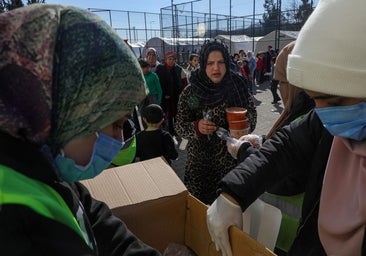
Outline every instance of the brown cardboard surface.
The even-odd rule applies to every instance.
[[[162,252],[171,241],[180,244],[184,244],[184,228],[186,213],[186,202],[188,193],[186,188],[182,182],[169,165],[161,158],[152,159],[106,170],[93,179],[86,180],[81,182],[89,189],[94,198],[105,202],[116,216],[123,220],[130,230],[143,241]]]
[[[81,182],[89,189],[94,198],[106,202],[112,210],[115,215],[123,220],[131,231],[143,241],[163,253],[169,243],[185,244],[200,256],[220,256],[219,252],[216,251],[215,246],[211,241],[206,224],[206,214],[207,206],[188,193],[184,185],[168,164],[159,157],[149,160],[106,170],[95,178]],[[270,256],[276,255],[235,227],[231,227],[229,232],[234,256],[244,255],[253,256],[261,255]]]
[[[244,255],[257,256],[277,256],[272,251],[260,244],[249,236],[249,235],[243,232],[239,229],[233,226],[229,228],[230,241],[233,253],[234,256]]]
[[[134,205],[123,206],[112,210],[114,214],[124,221],[128,228],[139,238],[146,243],[162,252],[165,250],[169,243],[185,244],[184,240],[186,213],[186,202],[188,193],[185,191],[174,196],[170,196],[148,201]]]
[[[107,169],[95,178],[83,181],[82,183],[88,188],[93,196],[106,203],[112,209],[121,206],[129,205],[160,198],[162,197],[175,195],[187,190],[186,188],[179,178],[167,163],[160,158],[156,158],[115,168]]]
[[[206,219],[206,214],[207,206],[192,196],[187,197],[187,211],[185,227],[185,244],[189,247],[193,249],[197,255],[204,256],[217,256],[222,255],[217,252],[215,248],[215,244],[211,242],[211,239],[207,228]]]

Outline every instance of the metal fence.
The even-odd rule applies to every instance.
[[[185,4],[178,4],[162,8],[160,13],[139,12],[131,11],[113,10],[90,8],[88,9],[97,14],[113,27],[123,39],[127,39],[130,42],[145,42],[154,37],[181,38],[214,37],[218,34],[244,34],[244,30],[249,37],[259,32],[258,24],[263,14],[258,14],[239,17],[235,16],[219,14],[198,12],[194,11],[193,1]]]
[[[195,12],[195,4],[198,0],[179,4],[174,4],[160,9],[160,13],[138,12],[132,11],[112,10],[89,8],[89,10],[99,15],[116,30],[120,36],[131,44],[136,44],[144,45],[150,39],[156,37],[173,39],[174,51],[179,52],[183,50],[179,43],[179,38],[213,38],[219,34],[230,35],[246,35],[252,37],[262,36],[269,31],[279,31],[281,24],[277,19],[270,23],[271,27],[264,30],[260,23],[263,18],[263,13],[254,13],[250,15],[242,16],[225,15],[208,12]],[[278,37],[275,44],[280,45],[280,33],[276,33]],[[287,30],[299,30],[299,26],[295,26]],[[135,55],[141,55],[141,49],[140,52]]]

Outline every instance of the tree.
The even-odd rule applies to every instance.
[[[302,2],[302,4],[300,4],[297,12],[295,16],[295,19],[298,20],[301,25],[303,25],[306,21],[312,12],[313,11],[312,2],[312,0],[310,4],[308,0],[301,0]]]
[[[4,12],[5,8],[5,5],[3,0],[0,0],[0,13]]]
[[[24,4],[22,0],[0,0],[0,13],[15,9],[24,6]],[[27,5],[33,4],[36,3],[45,3],[45,0],[27,0]]]
[[[287,23],[287,20],[283,13],[280,13],[280,6],[278,0],[276,2],[273,0],[265,0],[265,2],[263,5],[265,11],[262,17],[263,19],[260,23],[262,27],[262,32],[263,34],[267,34],[278,28],[281,25],[279,24],[283,24]]]
[[[262,20],[259,21],[260,28],[257,29],[261,31],[255,35],[264,35],[269,33],[275,30],[278,32],[280,30],[292,30],[296,31],[300,30],[312,12],[313,10],[313,0],[304,0],[287,0],[287,4],[288,8],[286,10],[282,10],[281,4],[282,0],[265,0],[263,5],[264,9],[264,12],[262,16]]]
[[[28,5],[36,3],[45,3],[45,0],[27,0],[27,5]]]
[[[16,8],[23,7],[24,5],[22,1],[20,0],[1,0],[1,4],[0,5],[2,9],[0,11],[3,12],[15,9]]]

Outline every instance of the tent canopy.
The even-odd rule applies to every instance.
[[[239,53],[240,49],[246,51],[244,52],[253,51],[253,44],[255,49],[257,42],[261,37],[250,37],[246,35],[218,35],[214,38],[224,41],[224,43],[228,46],[230,50],[230,54]]]
[[[156,49],[158,54],[158,59],[161,60],[164,58],[164,53],[168,51],[173,51],[177,52],[178,59],[178,63],[188,62],[189,56],[192,53],[198,53],[202,44],[203,44],[206,38],[173,38],[157,37],[153,37],[147,41],[143,50],[142,56],[144,57],[146,56],[146,52],[148,48],[152,47]]]
[[[230,54],[238,53],[242,48],[245,52],[252,51],[257,54],[260,51],[267,51],[268,44],[275,47],[276,43],[276,31],[273,31],[262,37],[250,37],[246,35],[217,35],[215,38],[222,40],[227,44],[230,50]],[[280,39],[278,49],[280,50],[286,45],[297,38],[299,31],[285,31],[281,30],[279,36]],[[254,51],[252,50],[254,45]]]
[[[178,63],[187,63],[191,53],[199,53],[201,46],[207,38],[177,38],[153,37],[145,43],[129,43],[137,57],[145,57],[147,49],[151,47],[156,48],[158,55],[158,59],[161,61],[164,57],[164,53],[168,51],[177,51]],[[276,31],[273,31],[262,37],[250,37],[246,35],[218,35],[214,38],[224,41],[228,46],[230,50],[230,54],[238,53],[240,50],[244,50],[245,52],[252,51],[257,54],[260,51],[267,51],[268,45],[276,46]],[[281,30],[279,36],[279,43],[278,50],[280,50],[286,45],[297,38],[299,31],[285,31]]]
[[[143,48],[144,50],[145,43],[141,42],[127,42],[130,47],[138,59],[139,58],[143,56],[142,54]]]
[[[268,46],[271,45],[274,49],[276,42],[276,31],[272,31],[258,40],[257,45],[256,43],[255,53],[257,53],[260,51],[266,51],[268,50]],[[299,31],[285,31],[281,30],[279,35],[279,43],[278,50],[280,50],[289,43],[297,39],[297,38]]]

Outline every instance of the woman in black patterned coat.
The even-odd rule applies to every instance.
[[[236,160],[232,158],[226,149],[226,142],[220,139],[215,133],[218,127],[228,128],[225,109],[229,107],[242,107],[248,109],[247,114],[250,124],[250,131],[254,130],[256,126],[257,112],[252,97],[248,92],[247,84],[247,80],[233,72],[230,71],[230,56],[226,47],[223,43],[216,41],[206,41],[202,47],[200,53],[200,68],[192,73],[190,84],[184,89],[179,98],[175,128],[178,135],[188,140],[187,151],[187,160],[184,179],[185,184],[190,192],[204,203],[211,204],[216,197],[217,183],[226,173],[236,165]]]

